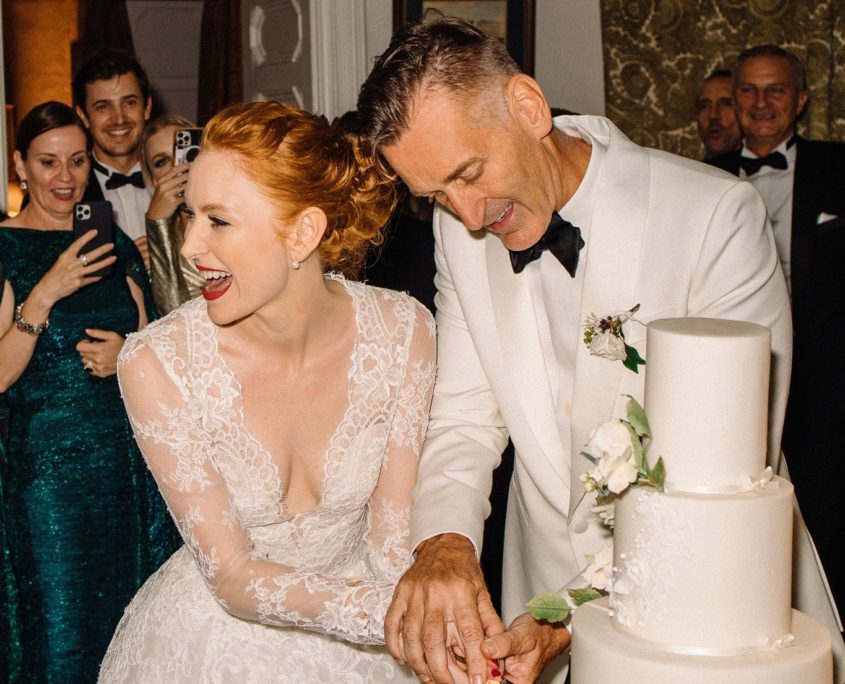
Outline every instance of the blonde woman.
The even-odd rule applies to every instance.
[[[150,122],[144,130],[141,143],[141,165],[148,187],[155,189],[146,216],[146,228],[150,265],[150,277],[154,300],[160,315],[165,315],[186,301],[200,296],[200,290],[204,283],[202,276],[179,252],[183,241],[184,228],[178,209],[182,203],[190,165],[189,161],[174,167],[173,150],[176,130],[196,127],[187,118],[177,115],[163,115]]]

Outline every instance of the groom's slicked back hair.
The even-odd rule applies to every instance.
[[[501,41],[486,34],[467,22],[437,15],[422,20],[401,26],[393,36],[387,50],[378,57],[373,69],[361,88],[357,105],[361,127],[359,132],[375,153],[380,145],[395,143],[408,128],[415,102],[421,94],[435,88],[447,89],[459,96],[480,94],[496,79],[507,78],[519,72],[519,68]]]

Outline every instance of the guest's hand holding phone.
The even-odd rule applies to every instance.
[[[173,152],[173,167],[153,181],[155,189],[147,214],[148,218],[154,220],[163,220],[170,219],[184,200],[184,192],[190,165],[199,153],[202,134],[202,128],[188,128],[177,130],[174,135]]]
[[[73,208],[73,235],[76,240],[95,230],[93,238],[85,242],[79,250],[79,258],[86,266],[90,263],[102,261],[101,267],[88,275],[93,276],[111,277],[113,273],[113,260],[107,262],[93,255],[93,251],[104,245],[113,245],[115,240],[112,203],[105,201],[83,201],[75,204]]]
[[[154,193],[147,211],[147,217],[152,220],[166,220],[171,218],[184,200],[184,191],[191,163],[187,162],[173,167],[160,176],[158,180],[154,181],[155,185]]]

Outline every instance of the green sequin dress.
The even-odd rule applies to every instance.
[[[146,275],[135,245],[117,230],[115,276],[83,288],[56,303],[51,312],[49,329],[41,335],[26,371],[7,392],[11,429],[5,446],[0,443],[1,520],[5,520],[6,554],[0,578],[6,577],[0,595],[0,634],[9,639],[0,650],[0,668],[11,682],[93,682],[113,632],[125,608],[146,578],[178,547],[178,536],[166,512],[165,506],[135,444],[120,395],[116,375],[102,380],[86,374],[75,346],[89,327],[126,334],[137,329],[137,309],[124,276],[129,275],[143,290],[148,311],[154,311]],[[0,254],[17,301],[21,302],[72,241],[71,232],[0,228]]]

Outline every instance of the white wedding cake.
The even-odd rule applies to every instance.
[[[793,486],[765,469],[771,331],[755,324],[713,319],[680,318],[655,321],[648,325],[645,408],[653,437],[647,453],[650,464],[662,457],[665,467],[665,490],[641,486],[629,488],[616,500],[611,597],[583,603],[573,617],[572,684],[829,684],[832,680],[831,642],[825,627],[791,607]]]

